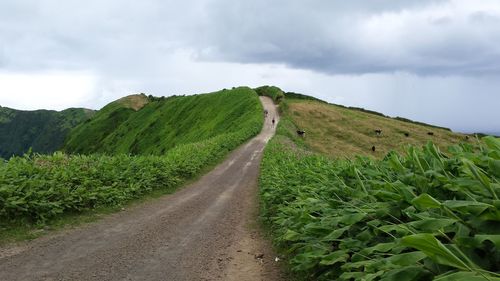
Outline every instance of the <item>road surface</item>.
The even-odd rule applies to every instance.
[[[274,116],[278,122],[276,108],[269,98],[261,96],[261,101],[269,113],[262,132],[257,136],[230,154],[226,160],[196,182],[173,194],[140,204],[124,211],[109,216],[97,222],[51,234],[32,241],[0,248],[0,280],[271,280],[284,280],[269,243],[261,237],[257,220],[257,181],[262,153],[266,143],[275,132],[271,121]]]

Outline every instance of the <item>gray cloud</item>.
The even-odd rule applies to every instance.
[[[185,2],[152,0],[139,2],[133,1],[49,1],[20,0],[1,2],[0,38],[3,51],[9,59],[4,67],[15,69],[78,68],[84,67],[123,69],[125,62],[139,66],[145,61],[156,63],[175,49],[189,49],[195,51],[198,59],[202,60],[250,63],[281,63],[294,67],[335,74],[350,73],[357,74],[402,71],[424,75],[490,75],[499,73],[500,49],[500,5],[493,5],[488,1],[473,5],[468,1],[315,1],[307,3],[297,0],[264,1],[194,0]]]
[[[175,1],[171,0],[108,0],[68,1],[48,0],[6,0],[0,2],[0,73],[41,74],[49,72],[85,73],[95,78],[95,84],[88,87],[92,91],[82,105],[96,108],[115,98],[133,92],[146,92],[158,95],[194,93],[241,85],[275,84],[291,91],[300,91],[349,105],[355,105],[464,130],[476,128],[500,131],[500,126],[491,121],[485,126],[480,120],[499,120],[500,114],[480,109],[479,103],[500,104],[497,78],[500,73],[500,2],[492,0],[411,0],[407,1],[381,0],[360,1],[320,0],[315,1],[283,0],[268,1],[200,0]],[[420,106],[420,100],[428,100],[429,106]],[[476,105],[462,115],[471,103]],[[1,98],[11,93],[0,93]],[[439,114],[439,108],[447,108]],[[416,110],[412,104],[419,104]]]
[[[492,5],[474,5],[465,1],[369,1],[367,6],[367,1],[315,1],[306,5],[301,1],[273,1],[258,0],[243,2],[233,1],[212,3],[208,7],[208,16],[212,25],[207,25],[203,36],[196,37],[196,44],[206,47],[201,52],[201,58],[208,59],[244,62],[263,62],[284,63],[291,66],[331,73],[352,73],[357,74],[402,71],[424,75],[436,74],[441,75],[486,75],[499,73],[500,47],[497,43],[500,38],[500,7],[497,3],[495,10],[484,11]]]

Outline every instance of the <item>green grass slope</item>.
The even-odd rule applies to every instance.
[[[305,95],[285,95],[285,99],[280,106],[282,114],[283,128],[291,138],[302,144],[312,151],[329,155],[333,157],[349,157],[359,154],[370,155],[377,158],[382,157],[391,150],[404,151],[404,146],[409,145],[422,146],[430,140],[443,150],[451,145],[466,141],[472,142],[473,139],[468,140],[465,135],[453,132],[447,129],[411,121],[401,118],[391,118],[378,113],[355,108],[350,108],[326,103],[318,100],[308,99]],[[296,138],[296,129],[304,130],[306,133],[303,139]],[[382,130],[381,135],[376,134],[374,130]],[[375,152],[371,151],[374,145]]]
[[[121,153],[161,155],[177,145],[197,142],[223,134],[233,133],[249,127],[257,127],[261,126],[260,114],[262,107],[255,92],[251,88],[241,87],[230,90],[224,90],[214,93],[189,96],[176,96],[165,98],[154,98],[143,95],[137,96],[130,96],[109,104],[97,113],[93,118],[74,129],[69,136],[65,146],[66,152],[83,154],[96,153],[116,154]],[[141,106],[133,108],[131,99],[140,100]]]
[[[47,110],[23,111],[12,109],[5,107],[0,107],[0,157],[4,158],[8,158],[14,155],[21,155],[26,152],[31,148],[33,152],[44,153],[51,153],[61,148],[68,133],[73,128],[91,117],[94,111],[80,108],[71,108],[59,112]]]

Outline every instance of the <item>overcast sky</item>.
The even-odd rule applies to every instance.
[[[331,102],[371,109],[393,116],[402,116],[467,132],[480,131],[500,134],[500,0],[409,0],[405,1],[387,0],[316,0],[312,1],[286,0],[256,0],[248,1],[226,0],[145,0],[139,1],[117,0],[1,0],[0,5],[0,105],[21,109],[63,109],[69,107],[85,107],[97,109],[115,99],[132,93],[143,92],[157,96],[208,92],[239,85],[258,86],[267,84],[279,86],[284,90],[312,95]]]

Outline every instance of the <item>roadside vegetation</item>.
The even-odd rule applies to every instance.
[[[299,101],[284,100],[281,104],[283,114],[275,136],[264,150],[260,179],[261,216],[269,228],[272,237],[297,280],[471,280],[500,280],[500,141],[492,136],[467,143],[460,135],[433,128],[434,138],[426,134],[430,128],[346,109],[303,99]],[[387,150],[374,155],[370,149],[372,140],[380,142],[376,146]],[[381,126],[384,136],[370,136],[371,130]],[[306,137],[299,137],[294,131],[299,128],[306,130]],[[401,132],[409,132],[414,138],[406,138]],[[331,141],[323,143],[322,138],[327,138]],[[439,149],[448,145],[448,150]]]
[[[232,150],[261,131],[263,121],[262,106],[255,92],[248,88],[239,88],[234,90],[190,97],[159,98],[155,101],[144,103],[142,98],[134,99],[140,101],[141,107],[136,109],[130,108],[130,98],[126,99],[128,106],[123,106],[123,99],[106,107],[92,119],[84,124],[72,136],[81,136],[80,142],[86,143],[85,135],[89,136],[88,148],[77,146],[76,151],[85,150],[85,154],[67,154],[58,152],[51,155],[29,154],[0,162],[0,232],[26,226],[40,227],[51,221],[67,214],[75,214],[100,208],[120,206],[132,199],[139,198],[151,192],[169,193],[187,181],[195,177],[206,168],[219,162]],[[115,112],[121,114],[129,110],[127,119],[114,119],[111,115]],[[124,140],[116,139],[109,143],[107,137],[122,133]],[[108,134],[104,139],[98,129],[105,129]],[[140,133],[144,140],[136,141]],[[166,137],[155,140],[163,133]],[[156,118],[161,118],[159,122],[152,121]],[[153,131],[151,124],[157,124]],[[126,144],[135,142],[138,146]],[[157,130],[153,136],[147,135]],[[169,129],[174,131],[169,135]],[[20,234],[13,232],[15,236]]]

